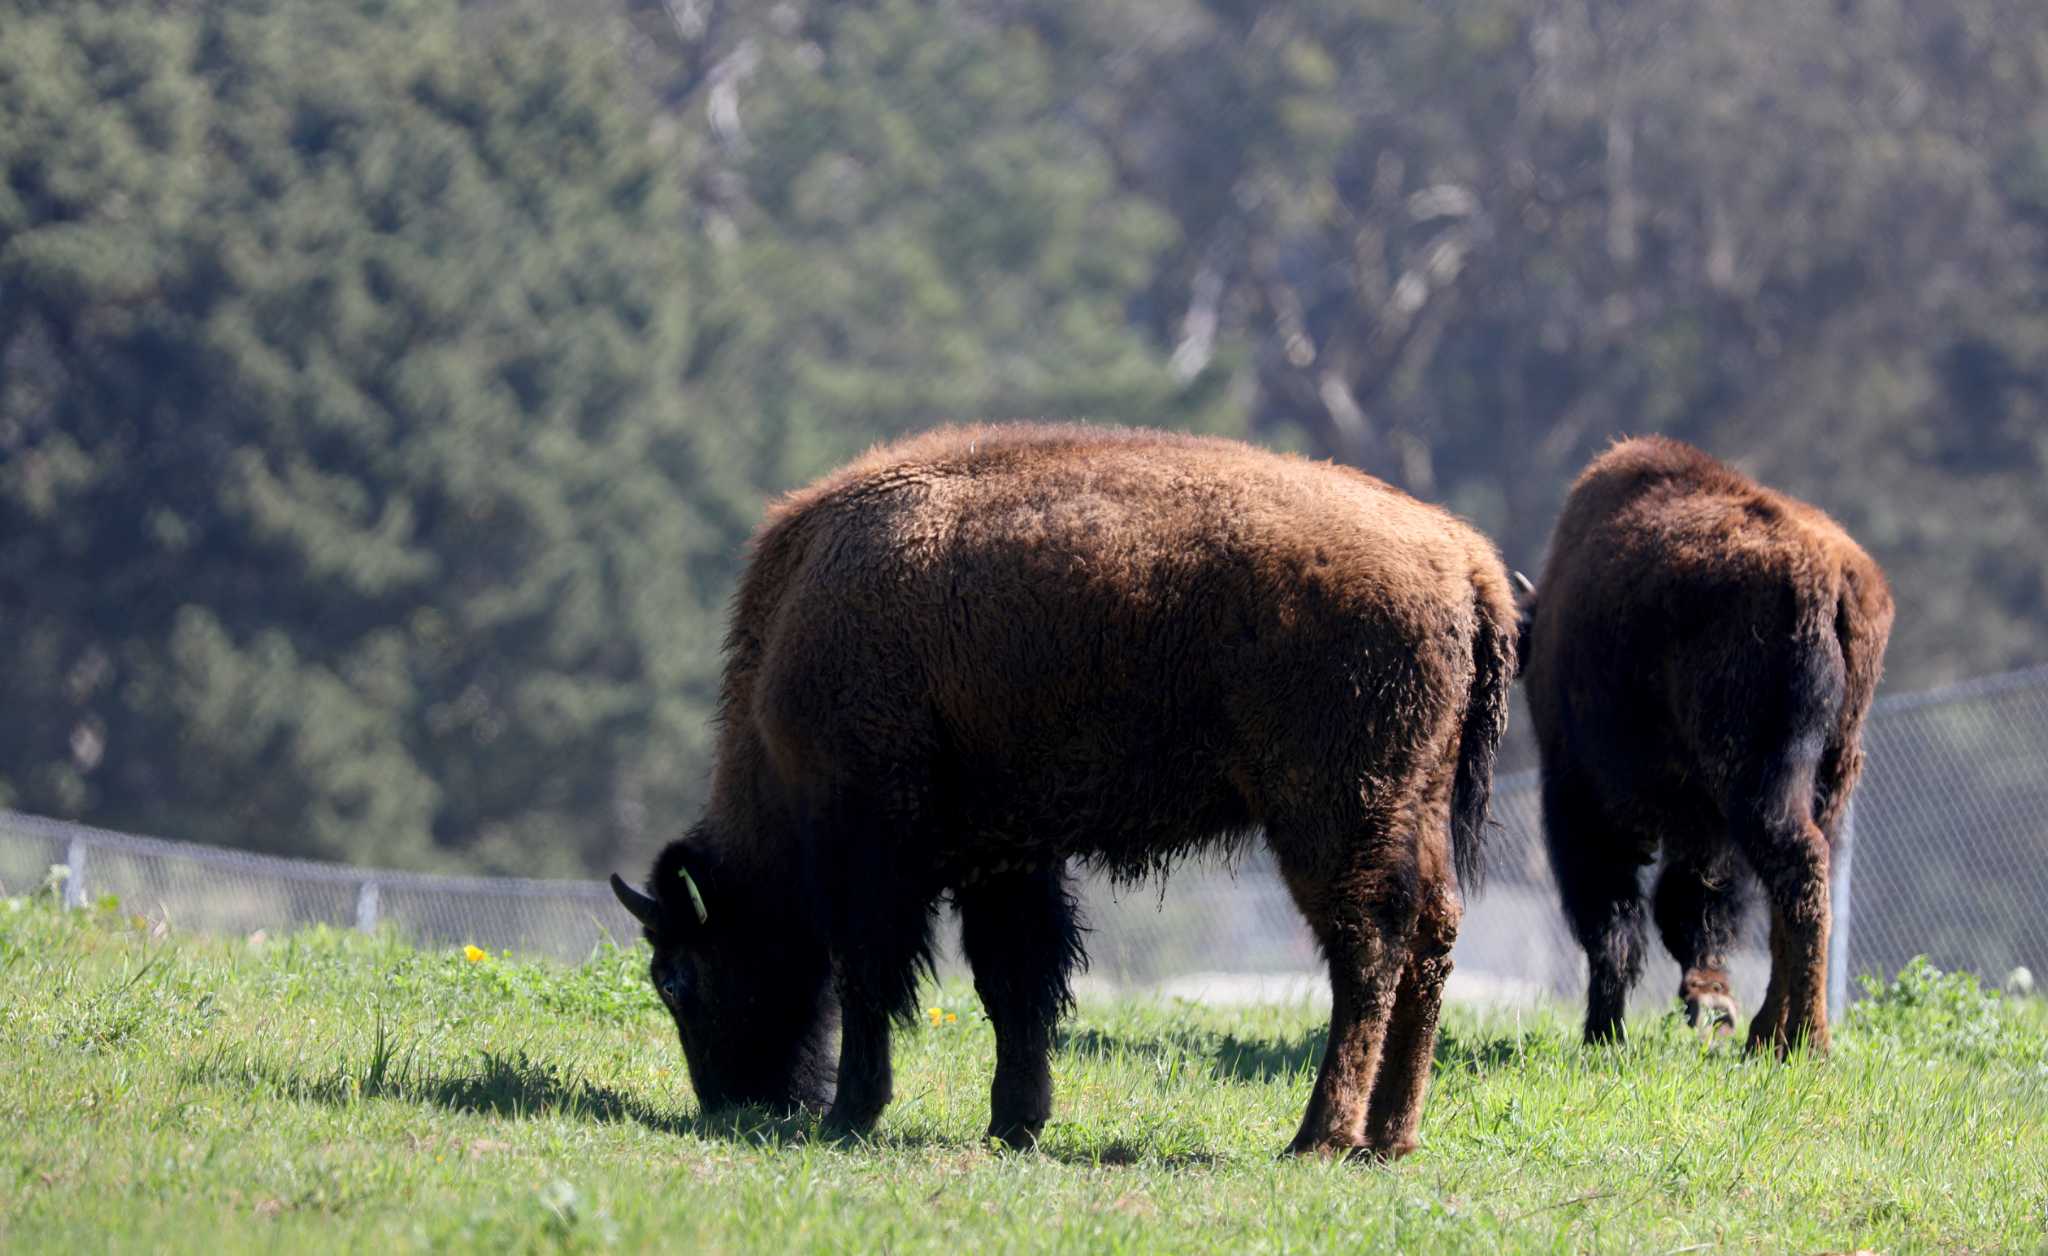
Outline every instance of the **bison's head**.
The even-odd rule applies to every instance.
[[[706,1112],[743,1105],[821,1109],[831,1102],[835,1074],[831,1051],[837,1017],[825,951],[802,918],[763,900],[762,887],[750,886],[679,841],[661,853],[645,894],[613,875],[610,884],[622,904],[641,922],[653,950],[651,976],[657,992],[674,1019],[695,1092]]]

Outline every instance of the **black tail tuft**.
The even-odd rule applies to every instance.
[[[1473,646],[1475,667],[1460,746],[1452,799],[1452,856],[1461,890],[1468,895],[1479,886],[1482,875],[1486,824],[1496,752],[1508,718],[1510,688],[1518,672],[1518,641],[1522,627],[1511,604],[1498,605],[1482,591],[1475,600],[1479,623]]]

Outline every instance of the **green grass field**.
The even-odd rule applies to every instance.
[[[2048,1249],[2048,1011],[1982,993],[1969,980],[1910,973],[1841,1024],[1833,1057],[1781,1065],[1702,1048],[1672,1017],[1640,1021],[1626,1050],[1582,1049],[1566,1013],[1448,1017],[1421,1151],[1393,1168],[1278,1159],[1303,1105],[1322,1039],[1312,1010],[1087,1004],[1071,1022],[1056,1060],[1057,1112],[1040,1153],[1008,1155],[982,1145],[993,1036],[967,991],[937,991],[938,1021],[897,1037],[897,1096],[871,1145],[833,1146],[803,1123],[757,1116],[700,1121],[667,1019],[646,987],[639,951],[614,952],[574,970],[318,932],[259,943],[158,936],[112,907],[65,914],[44,897],[0,901],[0,1250],[624,1249],[960,1251],[1059,1250],[2036,1251]]]

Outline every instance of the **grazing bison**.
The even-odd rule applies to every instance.
[[[1084,947],[1065,863],[1071,858],[1139,879],[1188,851],[1231,844],[1260,828],[1328,961],[1334,998],[1328,1046],[1294,1151],[1398,1155],[1414,1146],[1463,881],[1471,880],[1514,668],[1516,611],[1507,575],[1490,543],[1456,519],[1358,472],[1216,439],[1090,427],[1018,425],[941,430],[875,451],[774,505],[753,543],[730,623],[711,799],[702,821],[658,856],[644,894],[613,877],[614,892],[647,927],[654,983],[673,1014],[696,1092],[707,1109],[742,1103],[825,1107],[828,1130],[867,1132],[891,1097],[890,1022],[913,1018],[939,900],[949,896],[997,1045],[989,1134],[1021,1147],[1035,1142],[1051,1112],[1050,1046]]]
[[[1588,1041],[1619,1039],[1627,993],[1641,973],[1645,928],[1639,869],[1665,853],[1652,908],[1663,942],[1684,970],[1680,994],[1695,1025],[1707,1014],[1732,1025],[1736,1010],[1725,967],[1742,911],[1742,860],[1759,878],[1771,909],[1771,976],[1747,1043],[1784,1053],[1802,1038],[1818,1051],[1828,1047],[1825,982],[1831,851],[1861,765],[1860,728],[1876,687],[1893,614],[1888,586],[1878,566],[1822,511],[1758,485],[1691,446],[1655,437],[1619,442],[1586,468],[1568,495],[1540,584],[1524,606],[1520,657],[1541,755],[1546,840],[1567,915],[1589,959]]]

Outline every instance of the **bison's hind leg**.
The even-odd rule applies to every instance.
[[[1058,1019],[1071,1005],[1070,975],[1086,961],[1076,906],[1063,865],[1053,862],[1044,867],[975,880],[954,894],[961,922],[961,942],[973,973],[975,986],[995,1029],[997,1058],[987,1135],[1020,1149],[1035,1146],[1051,1113],[1052,1085],[1049,1056]]]
[[[1810,636],[1804,629],[1775,637],[1781,648],[1745,662],[1741,702],[1733,694],[1709,692],[1699,706],[1714,717],[1705,727],[1732,740],[1736,749],[1721,773],[1727,784],[1720,802],[1730,839],[1757,875],[1772,911],[1772,977],[1769,990],[1747,1037],[1750,1051],[1768,1048],[1781,1057],[1802,1044],[1819,1053],[1829,1048],[1826,996],[1831,841],[1815,819],[1835,820],[1834,799],[1849,765],[1837,738],[1847,679],[1838,643],[1826,632]]]
[[[1413,932],[1371,1095],[1366,1132],[1368,1150],[1390,1161],[1415,1149],[1433,1064],[1434,1049],[1444,988],[1453,966],[1451,956],[1463,910],[1449,878],[1425,878],[1421,899],[1421,911]]]
[[[1821,830],[1807,815],[1806,788],[1795,787],[1800,765],[1789,762],[1745,803],[1729,807],[1732,836],[1763,884],[1772,912],[1772,974],[1768,994],[1751,1026],[1747,1046],[1750,1051],[1768,1049],[1782,1057],[1801,1044],[1821,1053],[1831,1045],[1826,1004],[1826,972],[1830,922],[1830,845]]]
[[[1682,971],[1678,996],[1685,1004],[1688,1023],[1706,1034],[1732,1034],[1740,1010],[1729,978],[1727,957],[1735,944],[1744,906],[1746,881],[1736,863],[1733,849],[1719,842],[1704,849],[1673,849],[1657,879],[1652,911],[1662,940]]]
[[[1646,930],[1640,878],[1643,844],[1609,820],[1592,797],[1567,770],[1546,769],[1542,792],[1546,845],[1566,916],[1588,959],[1588,1001],[1584,1037],[1589,1044],[1621,1040],[1627,1000],[1642,971]]]
[[[1289,1149],[1292,1153],[1332,1156],[1374,1153],[1365,1133],[1373,1084],[1380,1069],[1397,994],[1408,965],[1408,945],[1417,923],[1419,897],[1413,845],[1398,823],[1367,823],[1364,832],[1269,824],[1268,837],[1292,895],[1315,935],[1328,962],[1332,1003],[1328,1043],[1302,1123]]]

